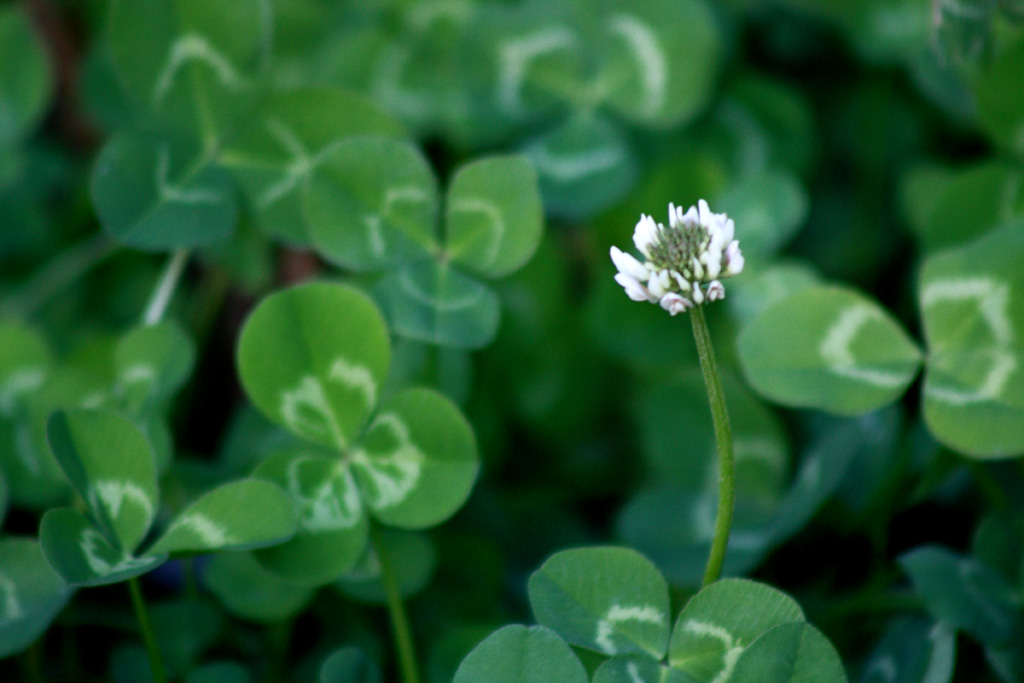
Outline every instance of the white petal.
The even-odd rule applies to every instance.
[[[687,224],[691,226],[696,225],[700,223],[700,219],[697,207],[692,205],[688,210],[685,215],[682,216],[682,221]]]
[[[703,292],[698,284],[694,282],[694,287],[692,292],[694,304],[695,303],[699,305],[703,303],[705,297]]]
[[[648,283],[648,287],[652,295],[660,298],[669,291],[671,284],[670,276],[667,270],[661,270],[652,274]]]
[[[658,228],[652,217],[642,213],[640,221],[636,224],[633,237],[634,243],[639,251],[646,257],[650,257],[649,247],[657,240],[658,234]]]
[[[706,276],[710,278],[717,278],[721,272],[721,256],[720,252],[710,252],[707,261]]]
[[[628,297],[634,301],[647,301],[649,297],[649,291],[635,279],[627,274],[619,272],[615,277],[616,282],[623,287]]]
[[[668,293],[660,299],[660,306],[674,316],[678,313],[683,312],[694,306],[690,300],[675,293]]]
[[[677,207],[672,203],[670,203],[668,212],[669,216],[669,224],[670,228],[678,228],[680,221],[682,215],[678,207]]]
[[[704,277],[704,269],[701,263],[695,255],[691,260],[691,263],[694,275],[698,280],[702,280]]]
[[[735,226],[733,219],[727,219],[724,223],[723,229],[724,235],[724,239],[725,243],[731,243],[734,239]]]
[[[619,272],[627,274],[640,281],[646,281],[649,277],[650,273],[647,268],[631,255],[623,252],[613,245],[610,250],[610,256]]]
[[[698,203],[699,219],[700,224],[706,227],[712,223],[714,215],[711,211],[707,202],[703,199],[699,199]]]
[[[726,252],[726,257],[728,261],[724,276],[732,276],[740,273],[743,269],[745,263],[745,259],[739,249],[738,242],[733,240]]]
[[[672,270],[670,274],[678,285],[681,291],[689,291],[690,287],[690,284],[678,271]]]
[[[723,285],[719,280],[714,280],[708,285],[707,297],[708,301],[713,301],[720,300],[725,298],[725,290]]]

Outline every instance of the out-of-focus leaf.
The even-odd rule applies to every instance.
[[[1015,45],[1001,53],[981,75],[976,87],[979,120],[995,141],[1017,156],[1024,154],[1024,95],[1018,85],[1024,77],[1024,41],[1018,41]]]
[[[226,170],[198,151],[193,143],[182,140],[156,137],[148,133],[121,132],[109,139],[97,158],[91,181],[91,195],[104,230],[119,243],[141,250],[158,251],[187,248],[214,243],[226,239],[234,229],[237,215],[237,202],[232,179]]]
[[[500,303],[496,295],[486,284],[450,265],[432,260],[424,263],[415,263],[397,268],[386,275],[376,284],[375,292],[396,334],[426,343],[464,349],[473,349],[486,346],[497,333],[500,315]]]
[[[561,683],[587,683],[588,676],[580,661],[567,644],[550,630],[542,626],[527,627],[518,625],[511,625],[498,630],[477,646],[463,661],[455,675],[454,683],[550,683],[555,680]]]
[[[0,54],[9,56],[0,65],[0,149],[12,146],[31,130],[43,113],[53,90],[51,69],[42,44],[23,9],[11,4],[0,9]]]
[[[854,291],[837,287],[815,287],[799,291],[764,311],[744,329],[738,340],[739,355],[747,378],[759,393],[786,405],[818,408],[841,415],[855,415],[865,413],[893,401],[903,394],[919,370],[921,353],[899,324],[877,303]]]
[[[249,112],[218,154],[218,159],[235,176],[245,193],[261,229],[271,235],[299,245],[308,245],[310,240],[302,208],[302,190],[308,173],[316,165],[321,154],[330,144],[355,135],[399,137],[404,129],[389,115],[363,96],[338,89],[319,87],[289,90],[270,94]]]
[[[400,594],[404,597],[411,597],[424,589],[434,576],[437,560],[437,553],[432,542],[425,534],[383,528],[379,530],[377,537],[388,557]],[[380,556],[377,547],[369,546],[359,564],[340,578],[334,585],[342,593],[351,599],[384,605],[387,601],[386,591],[381,580]]]
[[[259,622],[277,622],[292,618],[306,607],[313,596],[314,590],[279,578],[259,565],[249,553],[230,552],[214,554],[204,574],[206,585],[220,600],[231,613],[241,618]]]
[[[38,542],[32,539],[7,536],[0,540],[0,616],[0,658],[8,657],[26,648],[42,634],[71,597],[72,590],[47,563]]]
[[[1024,256],[1024,222],[1013,222],[959,249],[947,251],[927,259],[920,272],[918,299],[928,351],[924,389],[924,414],[927,425],[940,442],[975,458],[1004,458],[1024,452],[1024,382],[1019,381],[1020,368],[1024,362],[1023,330],[1018,321],[1024,320],[1024,300],[1017,293],[1024,290],[1024,271],[1018,266]]]
[[[916,591],[924,601],[926,609],[934,618],[966,631],[986,645],[1000,646],[1020,637],[1022,622],[1013,588],[998,574],[973,558],[963,557],[938,546],[923,546],[901,556],[900,563],[910,577]]]
[[[919,619],[905,619],[893,624],[868,658],[861,670],[860,683],[948,683],[952,679],[956,655],[955,633],[946,625]]]
[[[638,174],[637,161],[627,140],[619,128],[601,116],[590,113],[584,113],[573,117],[560,126],[528,142],[522,150],[537,171],[544,204],[549,213],[572,219],[579,219],[590,216],[620,200],[631,188]]]

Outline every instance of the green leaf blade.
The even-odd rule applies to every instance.
[[[975,458],[1004,458],[1024,452],[1024,384],[1019,379],[1024,360],[1023,330],[1017,321],[1024,319],[1024,302],[1018,294],[1024,290],[1024,272],[1018,267],[1024,255],[1024,225],[1018,220],[961,248],[937,254],[926,260],[920,274],[919,301],[928,349],[927,370],[923,392],[925,422],[939,441]]]
[[[25,649],[43,633],[71,597],[72,591],[46,562],[40,545],[36,540],[9,536],[0,540],[0,659]]]
[[[811,407],[842,415],[856,415],[869,412],[895,400],[902,395],[917,373],[920,365],[920,352],[898,323],[877,303],[852,290],[836,287],[824,286],[803,289],[772,306],[747,326],[738,338],[739,356],[747,378],[759,393],[777,402],[798,407]]]
[[[0,10],[0,54],[11,56],[0,64],[0,149],[14,146],[20,138],[26,135],[43,114],[49,97],[53,90],[52,73],[44,47],[36,35],[26,14],[15,5],[9,5]]]
[[[233,231],[237,216],[237,203],[232,179],[224,169],[202,157],[191,143],[161,139],[141,133],[123,132],[111,137],[98,156],[91,179],[91,195],[103,228],[115,241],[132,248],[149,251],[163,251],[207,245],[226,239]]]
[[[375,271],[394,264],[423,259],[438,249],[436,229],[438,192],[436,180],[428,162],[417,147],[409,143],[386,138],[366,136],[350,138],[332,145],[324,151],[307,177],[303,196],[305,216],[313,243],[319,253],[335,264],[358,271]]]
[[[683,673],[670,668],[646,656],[633,654],[634,655],[617,655],[608,660],[595,671],[592,683],[692,683],[690,678]]]
[[[254,471],[254,477],[276,483],[289,494],[298,516],[298,531],[292,539],[279,545],[257,551],[253,555],[265,569],[284,579],[306,586],[322,585],[338,579],[343,573],[353,568],[363,555],[368,543],[368,517],[357,484],[348,465],[336,457],[297,453],[282,453],[269,457]]]
[[[377,543],[370,545],[358,564],[334,583],[334,588],[347,597],[355,601],[386,606],[388,599],[388,594],[381,575],[380,551],[386,552],[393,568],[395,583],[403,599],[411,597],[422,591],[433,579],[437,563],[437,552],[429,536],[424,533],[382,528],[377,531]]]
[[[41,386],[45,380],[52,362],[50,351],[45,339],[35,328],[16,320],[0,321],[0,348],[5,349],[0,359],[0,419],[13,417],[24,396],[33,392]]]
[[[266,297],[250,315],[241,333],[237,355],[239,374],[247,395],[263,414],[298,436],[335,449],[342,449],[354,439],[376,403],[390,362],[390,348],[386,326],[374,303],[359,291],[347,286],[324,283],[311,283],[292,287]]]
[[[315,165],[320,154],[333,142],[355,135],[368,135],[397,138],[404,134],[404,127],[363,95],[327,87],[306,87],[269,94],[247,115],[218,156],[219,161],[235,176],[244,192],[262,230],[289,243],[305,246],[310,243],[302,206],[302,190],[308,173]]]
[[[209,142],[214,141],[238,115],[250,96],[256,72],[264,55],[269,28],[264,22],[265,13],[258,0],[227,0],[213,4],[197,0],[117,0],[111,3],[108,21],[111,57],[121,83],[134,102],[158,121],[161,127],[188,133]]]
[[[86,502],[97,523],[110,539],[127,553],[133,552],[148,530],[156,514],[159,497],[154,456],[145,435],[130,421],[113,412],[97,410],[55,412],[47,422],[47,437],[55,457],[74,488]]]
[[[165,320],[154,325],[141,326],[132,330],[119,340],[114,352],[114,370],[123,405],[131,412],[137,413],[169,396],[183,385],[191,372],[195,362],[195,348],[191,339],[178,324],[171,320]]]
[[[457,407],[446,397],[430,389],[413,388],[402,391],[381,405],[360,446],[350,453],[352,469],[364,498],[376,518],[386,524],[409,529],[426,528],[438,524],[452,515],[462,506],[471,491],[479,469],[476,442],[472,429]]]
[[[998,574],[974,558],[960,556],[939,546],[922,546],[898,558],[901,566],[910,577],[916,591],[925,602],[925,607],[934,618],[966,631],[986,645],[998,646],[1008,643],[1019,634],[1024,623],[1016,606],[1015,589]]]
[[[499,629],[477,646],[463,661],[456,672],[453,683],[550,683],[554,681],[561,683],[587,683],[588,677],[582,664],[566,643],[550,630],[541,626],[527,627],[519,625],[511,625]]]
[[[205,585],[221,602],[231,614],[246,620],[262,623],[272,623],[284,621],[294,617],[306,608],[313,596],[314,589],[287,581],[266,570],[248,553],[215,553],[203,576]]]
[[[1024,44],[1018,40],[1017,44],[1004,51],[989,67],[982,72],[976,87],[978,118],[993,139],[1018,156],[1024,152],[1024,94],[1018,86],[1024,76]]]
[[[668,647],[670,633],[668,587],[658,569],[640,554],[625,548],[600,547],[562,551],[555,554],[530,576],[528,588],[531,605],[538,622],[558,633],[570,643],[610,655],[629,653],[645,653],[661,660]]]
[[[113,546],[104,536],[84,515],[70,508],[55,508],[46,512],[40,524],[40,543],[47,562],[67,584],[74,586],[94,586],[118,583],[150,571],[166,561],[166,556],[151,556],[137,558]]]
[[[664,4],[657,0],[641,0],[605,14],[599,46],[593,45],[604,61],[599,77],[607,91],[607,103],[619,114],[638,123],[658,127],[677,125],[692,118],[703,108],[711,96],[721,49],[721,41],[714,17],[706,3],[690,0]]]
[[[776,627],[764,634],[745,650],[737,662],[734,674],[730,681],[734,683],[846,683],[847,678],[838,654],[827,638],[811,625],[804,623],[788,623]]]
[[[540,241],[543,224],[542,209],[536,174],[526,159],[520,156],[484,158],[463,166],[453,177],[447,200],[446,251],[454,261],[470,271],[486,277],[499,277],[518,270],[531,258]]]
[[[696,683],[708,683],[719,680],[729,680],[736,662],[744,650],[760,636],[778,625],[804,621],[804,615],[798,604],[789,596],[766,585],[742,579],[723,579],[709,586],[690,599],[676,621],[669,647],[669,661],[672,668],[685,673]]]
[[[500,302],[492,288],[446,263],[431,262],[411,264],[390,272],[378,282],[375,292],[388,316],[395,334],[414,340],[436,345],[464,349],[484,348],[497,334],[500,317]]]
[[[591,216],[621,200],[632,187],[639,173],[636,156],[622,129],[598,114],[586,112],[574,116],[559,126],[528,142],[520,151],[530,160],[538,175],[545,209],[551,214],[577,220]]]
[[[355,647],[345,647],[335,651],[328,656],[321,665],[318,678],[318,683],[382,683],[383,679],[380,669],[363,651]]]
[[[147,554],[203,553],[211,551],[248,549],[277,544],[294,536],[297,526],[294,508],[287,494],[278,486],[270,482],[257,480],[242,480],[225,484],[209,492],[190,505],[178,515],[161,538],[157,541]]]

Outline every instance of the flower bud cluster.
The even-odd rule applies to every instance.
[[[720,280],[742,272],[744,259],[734,236],[734,222],[724,214],[711,213],[706,200],[700,199],[698,205],[683,213],[682,208],[669,204],[669,227],[654,221],[651,216],[643,215],[635,228],[632,240],[645,259],[644,263],[613,246],[610,257],[619,271],[615,278],[632,300],[656,303],[674,316],[704,302],[723,299],[726,291]]]

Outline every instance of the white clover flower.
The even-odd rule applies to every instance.
[[[704,303],[724,299],[726,290],[720,280],[740,273],[744,266],[744,259],[735,236],[735,223],[725,214],[714,214],[704,199],[686,211],[670,203],[668,228],[644,213],[634,228],[633,242],[645,259],[644,263],[615,247],[611,247],[611,258],[619,272],[615,278],[632,300],[658,303],[673,315]]]

